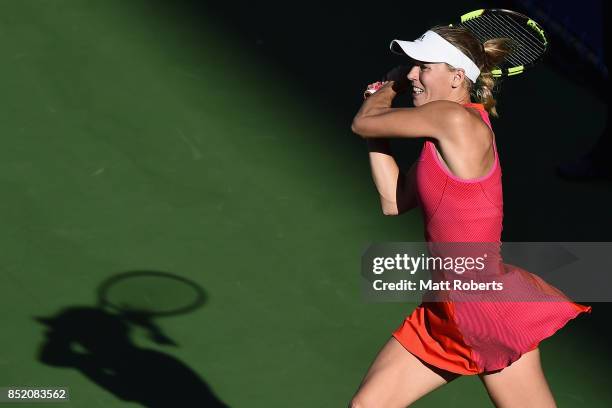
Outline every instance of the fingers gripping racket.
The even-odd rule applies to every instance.
[[[492,70],[493,77],[506,77],[521,74],[527,69],[539,63],[548,49],[549,44],[546,33],[537,22],[527,16],[517,12],[505,9],[480,9],[462,15],[456,26],[461,26],[467,28],[481,43],[494,38],[507,38],[511,40],[510,45],[511,50],[499,66]]]

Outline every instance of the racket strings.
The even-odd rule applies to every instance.
[[[505,35],[499,32],[494,32],[490,30],[494,27],[487,27],[483,21],[475,21],[480,19],[470,20],[471,25],[464,23],[477,38],[483,43],[487,40],[494,38],[506,37]],[[509,65],[520,65],[517,60],[514,56],[514,50],[516,46],[513,42],[511,45],[512,52],[506,56],[505,60],[501,64],[502,66]]]
[[[525,45],[524,49],[532,55],[535,55],[535,59],[544,52],[544,46],[534,34],[531,30],[526,29],[524,25],[515,21],[508,16],[491,14],[492,18],[497,20],[505,28],[506,28],[517,36],[520,43]]]
[[[533,48],[538,48],[542,46],[539,38],[530,30],[525,29],[524,23],[519,23],[515,20],[510,17],[505,15],[490,14],[491,19],[495,19],[503,27],[507,27],[512,30],[520,36],[523,34],[522,38],[527,42],[531,44]]]
[[[468,29],[483,43],[487,40],[494,38],[509,38],[512,40],[510,46],[510,52],[505,58],[500,69],[504,66],[515,66],[526,65],[535,61],[545,52],[545,46],[542,40],[530,29],[526,27],[509,16],[491,13],[461,23]]]
[[[510,44],[510,53],[505,57],[503,66],[515,66],[522,65],[528,58],[521,54],[521,46],[519,42],[515,39],[506,31],[497,29],[497,27],[492,27],[494,31],[490,32],[490,37],[486,39],[495,38],[509,38],[512,40]]]
[[[535,60],[538,58],[538,54],[533,51],[533,47],[537,47],[537,44],[530,43],[529,38],[522,35],[522,34],[511,21],[510,24],[504,25],[504,21],[497,20],[495,16],[491,16],[492,19],[496,19],[500,25],[495,26],[497,34],[513,39],[513,45],[509,58],[511,56],[516,65],[521,65]]]
[[[528,43],[524,37],[510,26],[499,26],[493,23],[486,24],[488,23],[486,21],[482,21],[472,27],[472,28],[481,34],[481,39],[483,42],[492,38],[509,38],[512,40],[511,45],[511,52],[506,56],[505,60],[506,64],[516,66],[525,64],[534,61],[538,58],[538,54],[532,50],[533,44]]]
[[[502,15],[489,14],[482,17],[482,23],[494,29],[497,35],[503,35],[514,39],[515,41],[524,46],[524,49],[534,55],[540,55],[544,50],[544,45],[530,30],[526,29],[522,23],[520,23],[508,16]]]

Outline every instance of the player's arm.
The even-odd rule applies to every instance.
[[[440,140],[452,133],[448,129],[452,129],[466,121],[468,113],[458,103],[442,100],[430,102],[414,108],[391,108],[392,99],[398,94],[393,90],[393,81],[389,81],[371,96],[365,100],[352,122],[352,131],[364,138],[392,137],[403,138],[432,137]]]
[[[364,101],[363,105],[355,117],[352,124],[352,130],[368,141],[369,155],[372,175],[379,194],[383,213],[387,215],[398,215],[417,206],[416,181],[415,183],[416,168],[414,164],[408,173],[401,172],[391,152],[387,141],[380,138],[391,137],[434,137],[447,143],[454,143],[453,136],[458,133],[450,130],[464,127],[469,115],[459,104],[448,101],[436,101],[414,108],[390,108],[393,98],[397,95],[393,86],[394,82],[390,81]]]
[[[380,197],[381,207],[383,214],[391,216],[401,214],[416,207],[417,201],[415,186],[415,164],[407,173],[400,170],[393,156],[387,139],[367,139],[372,176]]]

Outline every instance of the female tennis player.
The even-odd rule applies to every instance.
[[[501,168],[489,115],[497,116],[493,91],[495,83],[491,72],[510,50],[508,39],[491,39],[482,44],[467,29],[460,27],[433,27],[416,41],[393,40],[391,51],[408,55],[414,65],[404,77],[370,85],[367,90],[375,93],[367,98],[353,120],[352,130],[367,140],[372,174],[385,215],[397,215],[416,207],[422,208],[426,242],[484,242],[501,243],[503,212]],[[503,263],[505,284],[533,292],[543,302],[422,302],[400,325],[372,363],[350,404],[351,407],[406,407],[421,397],[461,375],[479,375],[493,403],[499,407],[556,407],[555,401],[543,373],[540,360],[539,344],[581,313],[591,312],[591,307],[575,303],[540,278],[518,267]],[[419,158],[406,174],[400,171],[387,143],[387,137],[406,138],[426,138]],[[391,104],[396,94],[411,90],[414,108],[392,108]]]

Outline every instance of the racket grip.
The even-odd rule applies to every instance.
[[[363,94],[364,99],[366,99],[370,96],[376,92],[376,90],[371,89],[367,89],[369,90],[366,90]]]
[[[366,99],[380,89],[385,84],[382,82],[378,82],[374,84],[368,87],[369,88],[365,90],[363,94],[364,100]]]

